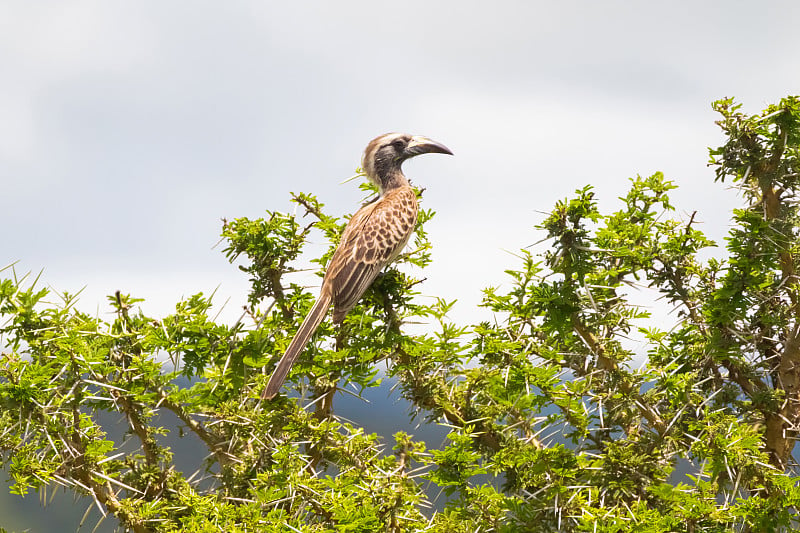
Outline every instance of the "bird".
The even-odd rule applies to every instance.
[[[402,171],[403,162],[418,155],[429,153],[454,154],[446,146],[423,136],[416,136],[404,133],[387,133],[369,141],[362,158],[362,169],[368,180],[378,187],[379,194],[376,200],[364,205],[351,217],[342,234],[340,242],[329,263],[317,299],[276,366],[262,394],[262,399],[270,399],[277,395],[291,368],[332,305],[333,324],[340,324],[366,291],[384,267],[391,263],[405,247],[415,227],[418,207],[416,195]]]

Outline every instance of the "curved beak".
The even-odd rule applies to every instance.
[[[422,154],[431,153],[439,153],[453,155],[452,151],[442,144],[422,136],[413,136],[405,149],[403,153],[406,159],[412,157]]]

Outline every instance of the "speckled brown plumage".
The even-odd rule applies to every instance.
[[[332,286],[333,321],[339,324],[354,306],[382,269],[399,255],[406,245],[415,227],[417,214],[417,202],[415,194],[411,187],[407,185],[393,189],[386,193],[377,201],[361,208],[352,218],[345,230],[341,242],[330,263],[325,279]]]
[[[401,170],[402,161],[424,153],[440,153],[453,154],[446,147],[427,138],[405,134],[392,133],[377,137],[368,144],[361,162],[367,178],[379,187],[379,199],[364,206],[353,215],[345,228],[339,245],[330,262],[317,300],[277,365],[263,393],[262,398],[272,398],[283,384],[291,367],[326,314],[329,307],[333,304],[333,321],[338,324],[355,305],[383,268],[394,260],[404,249],[415,227],[418,207],[415,194]]]

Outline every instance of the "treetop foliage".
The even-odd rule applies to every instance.
[[[799,286],[800,99],[791,97],[750,116],[732,98],[714,102],[726,143],[709,151],[717,182],[738,187],[741,199],[722,250],[697,228],[698,214],[677,218],[668,194],[677,186],[660,173],[634,179],[617,212],[601,213],[591,186],[558,203],[537,228],[547,237],[535,250],[521,249],[518,264],[505,272],[504,288],[486,287],[482,304],[493,312],[493,320],[471,325],[451,323],[446,314],[455,302],[418,299],[422,281],[411,274],[431,263],[431,245],[423,226],[435,213],[422,209],[412,247],[378,278],[340,328],[324,322],[291,372],[285,393],[267,403],[257,400],[275,364],[316,297],[292,276],[311,231],[320,231],[331,246],[313,263],[321,276],[346,222],[328,215],[319,199],[305,193],[292,196],[305,215],[271,212],[257,220],[241,218],[224,223],[225,254],[249,277],[251,288],[242,318],[233,325],[214,322],[211,298],[200,293],[176,304],[173,315],[148,317],[139,299],[118,292],[108,300],[116,316],[109,322],[80,311],[75,294],[55,294],[7,266],[0,275],[0,453],[16,494],[58,486],[92,497],[98,510],[132,531],[600,531],[789,531],[798,527],[799,477],[793,452],[800,425],[800,290]],[[447,442],[435,449],[401,431],[389,442],[334,414],[338,397],[381,385],[377,363],[388,362],[386,375],[422,421],[447,427]],[[176,470],[168,438],[192,433],[208,451],[198,475]],[[653,290],[675,311],[676,323],[663,324],[629,297],[639,286]],[[123,442],[109,437],[106,414],[123,414],[127,435]],[[442,491],[447,502],[438,513],[431,510],[431,487]],[[642,339],[643,352],[634,352],[632,337]],[[427,323],[410,333],[408,323]],[[169,412],[179,427],[165,425]]]

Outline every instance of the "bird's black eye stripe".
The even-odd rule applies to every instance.
[[[401,139],[395,139],[391,144],[395,149],[400,150],[404,149],[405,145],[405,142]]]

